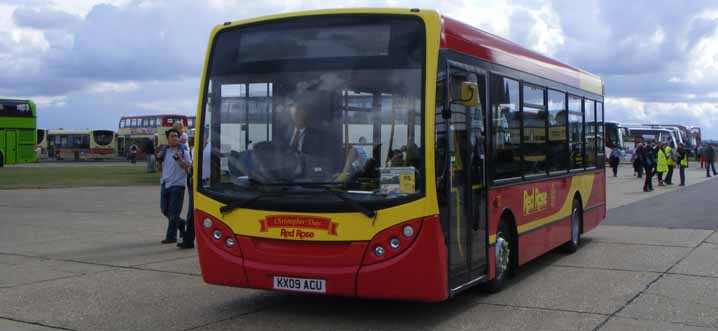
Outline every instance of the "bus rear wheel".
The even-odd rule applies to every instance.
[[[564,246],[564,251],[569,254],[577,251],[580,245],[582,223],[583,219],[582,211],[582,207],[579,198],[574,199],[571,214],[571,238]]]
[[[495,247],[494,262],[495,277],[486,284],[485,288],[488,292],[493,293],[500,291],[504,287],[507,280],[514,271],[515,261],[517,254],[512,249],[517,246],[514,242],[516,239],[510,225],[506,220],[502,220],[499,227],[496,237]]]

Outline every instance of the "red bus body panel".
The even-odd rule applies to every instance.
[[[114,154],[114,152],[113,148],[106,148],[102,147],[104,148],[95,148],[91,149],[91,153],[98,154]]]
[[[206,282],[212,284],[273,290],[273,276],[299,277],[326,280],[326,295],[355,296],[367,298],[385,298],[434,302],[448,299],[446,262],[447,254],[441,227],[437,217],[426,220],[412,245],[398,255],[387,260],[369,265],[362,264],[369,242],[313,242],[258,238],[238,235],[242,258],[224,251],[213,244],[208,232],[197,231],[198,252],[203,277]],[[195,215],[195,227],[200,230],[201,220],[208,216],[197,209]]]
[[[357,284],[357,295],[361,297],[389,299],[403,299],[433,302],[448,299],[448,271],[447,250],[444,242],[444,238],[438,217],[424,222],[416,240],[407,250],[400,255],[392,259],[372,265],[362,267],[359,273]]]
[[[605,173],[603,169],[590,173],[583,173],[572,176],[546,180],[538,182],[514,185],[490,190],[489,195],[489,235],[495,235],[498,229],[499,222],[504,212],[510,212],[516,223],[519,236],[519,266],[569,241],[571,236],[570,215],[565,208],[571,208],[576,193],[583,203],[583,233],[596,227],[605,216]],[[541,195],[546,198],[545,208],[526,209],[526,199],[537,194]],[[590,175],[590,181],[582,184],[583,189],[577,190],[571,182]],[[543,224],[535,228],[522,231],[522,227],[530,227],[533,222],[542,222]],[[493,247],[491,247],[489,257],[491,266],[493,266]],[[493,267],[489,276],[493,278]]]

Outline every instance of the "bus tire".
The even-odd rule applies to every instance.
[[[4,160],[3,155],[4,154],[0,153],[0,168],[4,167]]]
[[[571,239],[564,245],[563,249],[565,252],[570,254],[576,252],[580,246],[581,240],[581,234],[583,219],[582,207],[579,197],[574,198],[574,199],[570,217],[571,217]]]
[[[517,250],[516,233],[508,220],[504,218],[501,221],[496,236],[494,262],[495,277],[486,284],[485,290],[491,293],[496,293],[503,289],[506,284],[508,278],[514,274],[517,263]]]

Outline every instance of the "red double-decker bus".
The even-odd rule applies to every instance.
[[[599,77],[526,49],[511,42],[429,10],[407,9],[341,9],[287,14],[226,23],[213,29],[208,47],[198,105],[198,136],[206,137],[206,144],[195,144],[195,210],[199,258],[204,281],[212,284],[316,294],[427,301],[442,301],[474,285],[483,284],[494,291],[500,289],[519,266],[561,245],[570,253],[579,248],[582,234],[596,227],[605,216],[603,82]]]
[[[167,144],[167,139],[165,136],[165,131],[172,127],[177,122],[182,122],[185,128],[188,126],[188,116],[184,115],[170,114],[162,114],[158,115],[146,115],[121,117],[119,122],[118,139],[118,155],[122,156],[126,156],[129,149],[133,144],[139,148],[138,157],[142,157],[149,144],[155,147],[163,144]]]

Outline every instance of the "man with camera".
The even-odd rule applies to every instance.
[[[164,244],[173,243],[177,242],[177,232],[180,231],[180,236],[184,226],[183,221],[180,217],[183,203],[185,186],[188,172],[191,171],[192,161],[189,153],[185,146],[179,143],[180,132],[173,128],[164,132],[170,145],[164,145],[158,152],[157,159],[161,164],[162,173],[161,178],[161,210],[163,214],[168,220],[168,225],[165,239],[160,242]]]

